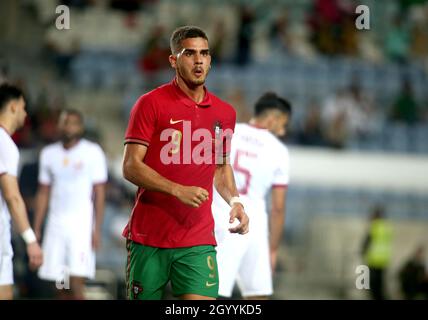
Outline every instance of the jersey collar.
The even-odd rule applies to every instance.
[[[0,123],[0,128],[4,130],[10,137],[11,135],[7,129],[2,125]]]
[[[254,128],[268,131],[268,129],[257,124],[249,122],[250,123],[247,123],[249,126]]]
[[[174,78],[171,82],[171,85],[175,93],[180,101],[181,102],[187,106],[192,107],[196,105],[200,107],[207,107],[211,106],[212,102],[211,95],[208,91],[204,84],[204,91],[205,93],[203,101],[199,103],[197,103],[190,98],[190,97],[186,95],[178,85],[175,76]]]

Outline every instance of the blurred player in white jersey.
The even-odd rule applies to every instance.
[[[105,184],[107,180],[107,169],[105,155],[99,145],[82,138],[84,128],[83,117],[77,110],[67,110],[60,115],[59,126],[62,141],[46,146],[40,153],[39,186],[36,198],[35,219],[34,228],[37,236],[40,237],[45,214],[50,208],[44,232],[42,247],[45,253],[45,260],[39,271],[39,278],[50,281],[63,282],[63,286],[69,283],[69,290],[61,290],[57,291],[59,299],[84,299],[84,292],[85,278],[93,278],[95,274],[95,250],[100,246],[102,220],[104,211],[105,191]]]
[[[230,161],[234,170],[234,175],[240,196],[252,224],[248,235],[239,237],[227,231],[231,226],[226,222],[229,209],[219,195],[215,193],[212,207],[216,225],[215,229],[216,237],[218,243],[217,252],[219,275],[219,296],[230,297],[236,280],[243,297],[249,299],[266,299],[273,293],[272,274],[276,266],[277,254],[283,232],[285,219],[285,206],[286,192],[289,181],[289,156],[287,148],[277,137],[285,135],[288,122],[291,115],[291,106],[289,102],[273,93],[267,93],[260,97],[255,106],[255,117],[251,119],[249,124],[239,122],[236,126],[233,141]],[[271,191],[271,211],[268,218],[266,197]]]
[[[10,218],[12,217],[17,228],[27,245],[27,253],[29,257],[30,266],[32,269],[38,267],[42,263],[43,255],[35,235],[29,224],[25,205],[20,192],[17,181],[19,157],[19,152],[17,147],[10,136],[23,125],[27,114],[25,110],[25,101],[21,90],[9,84],[2,84],[0,87],[0,300],[13,298],[13,263],[12,265],[13,252],[11,244],[11,229]]]

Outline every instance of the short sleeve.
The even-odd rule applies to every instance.
[[[47,154],[46,149],[43,149],[40,154],[39,161],[39,171],[38,182],[41,184],[46,185],[50,185],[52,181],[51,175],[49,167],[48,158]]]
[[[274,176],[273,180],[272,187],[284,187],[288,186],[290,178],[289,176],[290,164],[290,159],[289,155],[288,150],[285,146],[281,145],[281,149],[280,156],[276,158],[278,160],[276,168],[274,172]]]
[[[18,176],[18,172],[19,154],[16,148],[11,141],[0,141],[0,174],[8,174],[16,177]]]
[[[157,124],[157,114],[155,109],[155,105],[151,97],[144,95],[139,98],[133,107],[131,112],[128,125],[125,136],[125,143],[139,143],[148,146],[150,143]]]
[[[0,175],[7,173],[7,171],[6,167],[4,163],[4,161],[0,155]]]
[[[91,179],[93,184],[105,183],[106,182],[108,178],[108,174],[107,163],[105,155],[100,146],[96,145],[94,149],[93,162],[91,173],[92,174]]]

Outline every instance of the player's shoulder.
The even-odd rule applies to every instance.
[[[273,138],[272,143],[274,148],[283,154],[283,155],[288,157],[289,153],[289,151],[287,145],[277,137],[272,134]]]
[[[13,148],[13,149],[17,148],[15,143],[13,141],[9,134],[2,128],[0,128],[0,145],[6,149],[10,149]]]
[[[236,114],[236,112],[232,105],[225,101],[220,98],[214,94],[210,92],[209,93],[212,105],[213,106],[220,109],[222,111],[220,112],[225,112],[233,114]]]
[[[173,86],[169,83],[166,83],[154,89],[143,94],[138,98],[137,103],[137,104],[148,103],[154,103],[160,100],[165,99],[165,97],[169,97],[171,93],[172,88],[170,87]]]
[[[270,143],[276,143],[274,142],[276,138],[276,137],[266,129],[247,123],[246,123],[241,122],[236,124],[236,129],[234,130],[238,133],[241,133],[250,136],[255,137],[259,140]]]
[[[100,145],[96,142],[83,138],[80,142],[82,149],[91,151],[96,152],[103,152],[103,151]]]
[[[261,134],[263,139],[267,142],[266,145],[273,150],[275,150],[275,152],[279,152],[283,154],[287,154],[288,156],[288,148],[284,142],[279,139],[279,138],[269,131],[267,130],[262,130],[260,134]]]
[[[61,142],[54,142],[56,143],[51,143],[45,146],[41,149],[41,153],[47,155],[45,154],[50,154],[60,152],[62,148]]]

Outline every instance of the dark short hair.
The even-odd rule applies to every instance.
[[[84,119],[83,114],[79,111],[75,109],[65,109],[60,113],[67,115],[67,116],[72,115],[77,117],[82,125],[84,124]]]
[[[265,112],[269,110],[277,110],[291,116],[292,110],[291,104],[285,98],[279,97],[276,93],[272,92],[266,92],[259,98],[255,105],[255,115],[258,116],[262,115]]]
[[[200,37],[206,39],[208,42],[208,38],[206,34],[201,28],[194,26],[183,26],[174,30],[172,34],[170,39],[170,43],[171,53],[174,54],[178,53],[182,48],[181,43],[184,40],[190,38],[196,38]]]
[[[4,109],[11,100],[17,100],[24,96],[22,90],[16,86],[13,85],[8,83],[4,83],[0,85],[0,111],[3,111]]]

